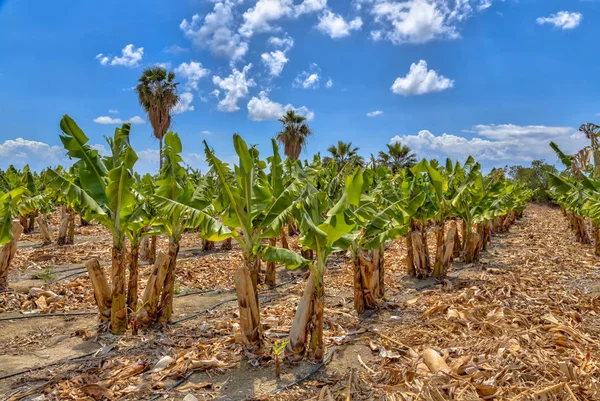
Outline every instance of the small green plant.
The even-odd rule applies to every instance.
[[[56,276],[56,273],[52,271],[48,266],[47,268],[45,268],[43,272],[39,273],[37,276],[38,279],[40,279],[46,283],[49,283],[55,280]]]
[[[281,367],[280,363],[279,356],[283,351],[289,342],[289,340],[287,340],[282,342],[278,342],[276,341],[273,345],[273,351],[275,356],[276,372],[276,378],[280,378],[281,371]]]
[[[178,295],[182,292],[180,284],[178,280],[176,280],[174,284],[173,294]]]

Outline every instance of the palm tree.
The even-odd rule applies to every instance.
[[[138,81],[139,83],[136,87],[136,91],[138,95],[139,102],[146,112],[153,129],[154,136],[159,140],[160,146],[160,167],[162,170],[163,160],[162,153],[163,138],[171,125],[172,112],[179,100],[177,89],[178,84],[175,80],[175,74],[171,72],[167,72],[164,68],[156,66],[144,70]]]
[[[308,136],[312,135],[312,132],[305,122],[306,118],[295,113],[294,110],[290,110],[279,120],[283,125],[283,130],[276,135],[277,141],[284,145],[284,154],[292,160],[297,160],[303,148],[305,148]]]
[[[403,145],[399,142],[394,142],[396,143],[386,145],[388,149],[387,153],[383,151],[380,151],[378,157],[378,163],[389,168],[394,173],[401,169],[413,167],[417,162],[417,156],[407,145]]]
[[[332,161],[336,163],[339,169],[348,163],[363,166],[364,164],[364,158],[358,154],[359,147],[352,147],[352,142],[348,142],[338,141],[337,145],[330,146],[327,150],[331,155],[331,157],[326,157],[322,160],[326,163],[332,162]]]

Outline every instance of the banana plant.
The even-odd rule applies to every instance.
[[[373,188],[375,175],[374,171],[369,169],[363,170],[359,168],[350,176],[346,177],[346,186],[345,191],[347,203],[347,209],[360,233],[354,240],[350,248],[354,264],[354,306],[359,315],[366,309],[376,309],[379,303],[378,299],[383,297],[385,290],[384,250],[386,242],[408,234],[410,220],[424,203],[426,196],[423,192],[412,198],[399,197],[392,200],[386,199],[386,202],[377,202],[381,188]],[[373,197],[366,194],[370,192],[376,193]],[[378,185],[388,185],[385,180]]]
[[[211,241],[221,241],[231,236],[232,232],[215,217],[214,209],[210,201],[201,196],[203,189],[199,186],[195,188],[193,181],[187,174],[181,155],[182,145],[179,137],[176,133],[170,132],[164,137],[163,160],[163,165],[156,183],[156,192],[147,194],[151,204],[158,213],[154,224],[168,235],[169,241],[168,255],[169,259],[165,282],[160,301],[158,321],[162,323],[168,322],[172,315],[176,265],[182,235],[186,229],[191,228],[198,230],[202,238]]]
[[[266,163],[260,159],[258,150],[254,147],[249,148],[239,134],[234,134],[233,139],[235,150],[239,158],[239,164],[234,166],[233,171],[223,162],[216,157],[213,150],[204,142],[207,162],[215,175],[218,183],[217,195],[213,202],[215,208],[224,225],[228,227],[234,240],[238,243],[242,251],[244,262],[235,273],[235,284],[238,300],[241,328],[245,343],[249,348],[261,347],[260,312],[258,294],[258,282],[261,258],[261,240],[277,237],[298,204],[305,183],[299,179],[294,179],[284,182],[280,179],[276,160],[279,156],[277,146],[272,147],[274,152],[272,163],[276,177],[271,176],[271,185],[269,181],[269,176],[265,173]],[[287,264],[288,259],[293,252],[268,246],[270,257],[264,261]]]
[[[5,290],[8,286],[8,271],[17,251],[17,243],[23,231],[23,227],[16,220],[13,224],[13,218],[22,200],[23,196],[27,192],[26,188],[20,186],[0,191],[0,244],[2,247],[0,250],[0,290]]]
[[[59,124],[63,133],[60,138],[69,157],[76,160],[75,164],[78,168],[78,184],[53,170],[49,170],[49,186],[77,207],[86,220],[94,220],[105,226],[111,233],[113,241],[112,246],[112,268],[111,311],[110,326],[113,334],[122,334],[127,330],[126,279],[126,271],[125,267],[126,257],[125,241],[127,233],[127,224],[135,206],[135,196],[131,189],[135,183],[133,169],[138,157],[129,142],[130,124],[124,124],[121,128],[117,128],[112,139],[108,141],[112,153],[109,158],[104,159],[88,145],[89,140],[73,119],[65,115]]]
[[[300,226],[301,237],[300,242],[304,248],[313,250],[315,254],[315,261],[308,260],[292,252],[284,254],[289,257],[286,266],[291,269],[303,266],[308,266],[311,272],[296,311],[290,332],[289,343],[286,348],[286,353],[289,359],[297,359],[306,353],[317,360],[322,360],[324,355],[324,306],[325,284],[324,279],[328,257],[334,252],[347,250],[360,233],[348,210],[348,197],[354,199],[361,196],[362,185],[355,184],[348,187],[349,188],[335,205],[331,206],[331,202],[325,192],[314,192],[297,205],[303,210]],[[265,252],[262,259],[273,260],[273,254]],[[306,346],[309,335],[310,339],[307,351]]]

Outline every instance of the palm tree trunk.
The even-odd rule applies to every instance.
[[[159,139],[159,151],[160,163],[159,161],[160,170],[162,170],[163,164],[163,138],[162,135]]]

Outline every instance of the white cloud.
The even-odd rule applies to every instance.
[[[182,47],[178,45],[174,44],[164,49],[163,52],[173,54],[180,54],[189,52],[189,49],[187,48]]]
[[[280,48],[281,49],[285,52],[289,50],[293,47],[294,43],[294,40],[286,33],[282,38],[273,36],[268,39],[267,43],[276,48]]]
[[[342,16],[334,13],[327,9],[319,18],[319,22],[317,25],[317,29],[335,39],[349,36],[352,30],[360,30],[363,24],[361,18],[357,17],[350,21],[346,21]]]
[[[179,66],[175,68],[174,72],[188,81],[184,84],[184,88],[188,90],[198,90],[198,84],[201,79],[207,75],[210,71],[202,66],[200,62],[191,61],[190,63],[183,62]]]
[[[327,4],[327,0],[304,0],[302,3],[295,7],[295,15],[298,16],[303,14],[315,12],[320,11],[326,8]]]
[[[208,130],[205,130],[201,132],[203,135],[212,135],[212,132]]]
[[[391,88],[392,92],[396,94],[400,94],[405,96],[414,95],[421,95],[429,93],[442,91],[454,87],[454,81],[438,74],[436,71],[427,69],[427,62],[424,60],[420,60],[418,64],[412,63],[409,72],[405,77],[400,77],[396,79]]]
[[[250,88],[256,85],[253,79],[248,79],[247,74],[252,66],[251,62],[243,68],[241,72],[233,67],[232,73],[228,77],[222,78],[218,76],[213,76],[213,83],[218,87],[225,92],[225,96],[221,100],[219,96],[221,91],[217,90],[213,92],[218,99],[219,97],[219,102],[217,107],[219,111],[230,112],[240,110],[237,104],[238,100],[247,96]]]
[[[173,114],[181,114],[187,111],[193,111],[195,107],[191,104],[192,102],[194,97],[192,93],[186,92],[179,95],[179,101],[175,106],[173,109]]]
[[[120,66],[133,67],[137,67],[142,59],[144,52],[144,48],[140,47],[136,49],[133,44],[128,44],[122,50],[122,56],[120,57],[115,56],[111,60],[111,56],[106,56],[101,53],[96,56],[96,57],[102,65]]]
[[[62,164],[69,164],[67,157],[65,156],[66,152],[61,146],[52,146],[47,143],[19,138],[6,140],[0,144],[0,157],[4,168],[11,164],[15,165],[17,168],[21,168],[28,163],[33,170],[40,170],[46,167]]]
[[[574,29],[578,26],[583,18],[581,13],[575,12],[561,11],[556,14],[553,14],[548,17],[543,17],[537,18],[536,22],[541,25],[546,24],[551,24],[558,28],[562,30]]]
[[[130,123],[135,124],[143,124],[146,122],[141,117],[137,116],[134,116],[129,119],[129,121]]]
[[[370,117],[374,117],[379,116],[384,114],[384,112],[379,110],[378,110],[371,112],[367,113],[367,116]]]
[[[109,114],[119,114],[119,110],[114,109],[110,109],[109,111],[108,109]]]
[[[548,145],[550,141],[555,141],[565,152],[572,153],[586,145],[585,138],[581,139],[576,130],[570,127],[556,127],[536,125],[526,126],[521,126],[510,124],[503,124],[499,125],[476,125],[470,132],[477,136],[469,138],[444,133],[439,137],[426,130],[421,131],[416,135],[395,136],[390,143],[399,142],[407,145],[418,153],[420,157],[448,157],[464,160],[469,154],[477,160],[500,163],[515,162],[529,162],[535,159],[554,159],[554,153]]]
[[[309,121],[314,120],[314,113],[304,106],[297,108],[290,104],[284,105],[273,101],[268,98],[268,93],[265,91],[261,91],[258,98],[253,96],[247,105],[248,109],[248,114],[249,118],[256,121],[273,120],[278,120],[289,110],[294,110],[298,114],[304,116]]]
[[[240,35],[234,32],[234,26],[235,22],[233,13],[234,3],[229,0],[216,1],[213,11],[205,16],[203,20],[198,14],[194,15],[189,23],[186,18],[180,23],[180,28],[184,33],[185,37],[191,40],[193,45],[198,48],[207,48],[215,55],[222,57],[226,57],[234,61],[241,59],[248,52],[248,44],[242,39]]]
[[[301,15],[322,10],[326,7],[327,0],[306,0],[295,6],[293,0],[258,0],[254,7],[249,8],[243,15],[243,23],[239,30],[240,34],[247,38],[251,37],[254,33],[275,31],[279,28],[273,24],[279,20],[285,18],[295,18]]]
[[[316,63],[312,63],[310,66],[308,71],[304,71],[300,72],[294,80],[292,86],[296,88],[314,89],[319,87],[321,70]]]
[[[274,28],[271,23],[287,16],[291,15],[293,8],[293,0],[258,0],[254,7],[247,10],[243,15],[244,22],[240,28],[240,33],[246,37],[250,37],[256,32],[266,32],[274,30]]]
[[[285,55],[285,51],[277,50],[272,52],[262,54],[261,58],[263,62],[268,69],[270,75],[274,77],[280,75],[285,65],[289,60]]]
[[[169,60],[168,62],[158,62],[154,64],[155,66],[160,67],[166,70],[170,70],[172,66],[172,64]]]
[[[138,163],[151,165],[154,166],[159,166],[160,154],[159,150],[152,149],[147,149],[136,152],[138,158]]]
[[[476,12],[482,11],[491,6],[491,0],[408,0],[404,1],[382,0],[359,1],[360,6],[373,3],[371,13],[374,17],[375,23],[379,25],[379,29],[372,31],[371,36],[373,40],[389,39],[394,44],[407,43],[424,43],[439,38],[454,39],[460,37],[458,25],[465,22]]]
[[[107,125],[120,125],[125,123],[138,124],[144,124],[145,120],[138,116],[134,116],[127,120],[123,120],[119,118],[113,118],[109,116],[99,116],[93,120],[95,123]]]

